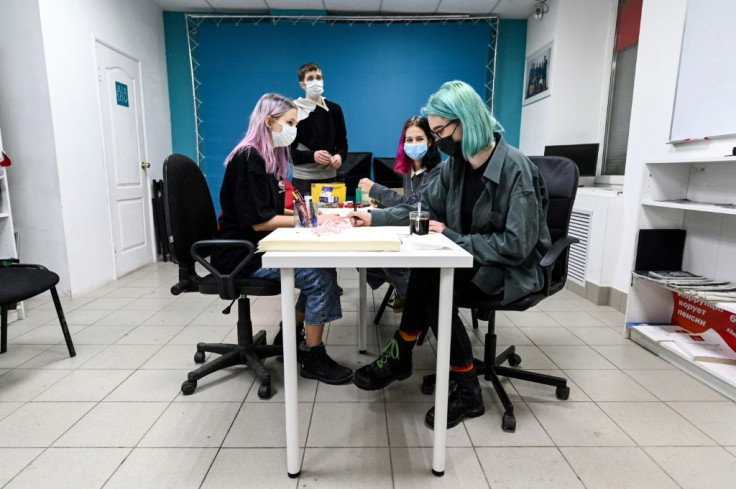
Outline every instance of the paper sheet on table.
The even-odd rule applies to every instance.
[[[411,234],[407,237],[402,239],[402,243],[407,243],[412,248],[418,250],[430,250],[448,248],[446,241],[440,233],[430,233],[426,235]]]

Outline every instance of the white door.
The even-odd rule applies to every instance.
[[[144,133],[139,62],[101,43],[96,41],[98,89],[103,136],[104,158],[108,189],[110,221],[114,253],[115,273],[116,279],[151,262],[155,259],[151,238],[151,216]]]

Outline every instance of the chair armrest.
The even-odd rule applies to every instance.
[[[580,242],[576,237],[566,236],[554,242],[540,262],[540,265],[545,268],[553,265],[562,253],[572,244]]]
[[[10,263],[7,263],[8,259],[4,260],[3,266],[13,267],[18,268],[30,268],[39,270],[43,270],[47,271],[48,269],[41,265],[36,264],[20,263],[15,259],[9,259]]]
[[[231,300],[237,298],[234,285],[234,279],[247,264],[252,260],[255,253],[255,247],[250,241],[244,240],[240,240],[219,239],[217,240],[203,240],[192,243],[191,252],[192,257],[214,276],[216,277],[218,285],[219,294],[222,299]],[[246,248],[247,254],[229,274],[224,274],[215,268],[211,263],[206,260],[200,250],[204,248],[208,249],[217,248]]]

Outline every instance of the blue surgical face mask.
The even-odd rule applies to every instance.
[[[416,144],[404,143],[403,148],[406,155],[410,158],[414,160],[421,160],[426,154],[428,150],[428,147],[426,143],[418,143]]]

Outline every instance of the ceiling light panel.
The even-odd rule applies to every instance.
[[[384,14],[398,13],[407,14],[421,14],[423,15],[435,13],[439,0],[383,0],[381,7],[381,13]]]
[[[324,3],[329,13],[338,12],[351,12],[373,14],[377,14],[380,12],[381,0],[324,0]]]

